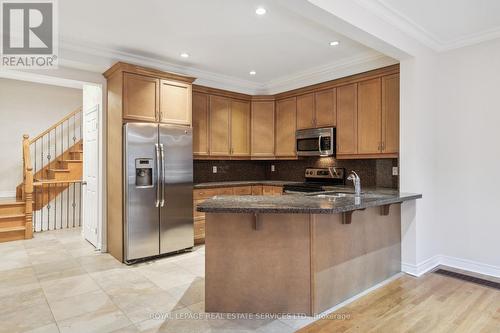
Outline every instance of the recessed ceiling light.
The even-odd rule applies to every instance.
[[[339,41],[332,41],[328,44],[331,46],[335,46],[339,45]]]
[[[256,71],[253,71],[253,70],[248,73],[253,76],[256,75]]]
[[[255,12],[256,12],[257,15],[262,15],[266,14],[266,9],[262,7],[258,7]]]
[[[184,52],[179,55],[183,58],[189,58],[189,54]]]

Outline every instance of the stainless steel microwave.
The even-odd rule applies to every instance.
[[[309,129],[301,130],[296,130],[296,149],[298,156],[335,156],[336,146],[336,129],[332,127],[328,128]]]

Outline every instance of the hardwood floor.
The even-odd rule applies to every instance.
[[[416,279],[406,275],[329,315],[330,319],[324,318],[298,331],[302,333],[361,332],[476,332],[500,332],[500,291],[495,289],[432,273]]]

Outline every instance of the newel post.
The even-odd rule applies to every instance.
[[[32,222],[33,206],[33,169],[31,163],[30,143],[29,136],[25,134],[23,137],[23,161],[24,169],[23,167],[24,189],[24,193],[23,197],[25,201],[25,239],[33,238],[33,226]]]

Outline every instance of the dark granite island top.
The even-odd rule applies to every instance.
[[[311,194],[294,194],[279,196],[216,196],[198,205],[197,210],[201,212],[210,213],[283,213],[306,214],[334,214],[363,209],[371,207],[388,205],[416,199],[422,198],[422,194],[400,193],[396,191],[384,190],[386,191],[368,191],[362,194],[358,197],[351,193],[335,192],[327,192]]]

